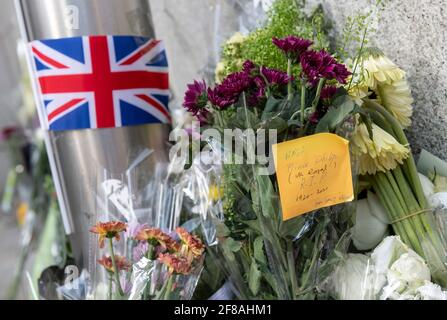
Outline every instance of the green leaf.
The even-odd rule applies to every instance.
[[[243,220],[251,220],[256,219],[256,215],[252,207],[252,203],[251,199],[246,196],[242,196],[236,201],[234,209]]]
[[[287,121],[287,124],[289,127],[292,126],[302,127],[302,124],[300,120],[298,119],[291,119]]]
[[[255,129],[259,126],[260,120],[252,111],[247,108],[243,107],[245,106],[241,106],[237,108],[236,113],[233,124],[233,128],[237,128],[244,129],[251,128]]]
[[[263,237],[259,237],[257,238],[256,238],[253,245],[254,251],[254,257],[256,260],[257,261],[263,264],[266,264],[266,258],[264,252],[264,239]]]
[[[236,241],[231,238],[227,238],[226,242],[229,249],[230,250],[233,252],[238,252],[242,247],[242,243],[238,241]]]
[[[278,106],[281,102],[281,100],[274,98],[276,97],[270,96],[267,101],[263,112],[262,119],[268,119],[268,115],[269,115],[275,111],[276,111]]]
[[[283,237],[294,237],[298,234],[305,223],[305,218],[301,217],[296,217],[296,218],[282,222],[280,228],[280,235]]]
[[[230,231],[227,226],[223,223],[218,223],[216,226],[216,232],[218,237],[226,237],[230,235]]]
[[[278,209],[276,196],[273,195],[277,194],[275,192],[269,176],[265,175],[256,175],[257,184],[254,186],[258,188],[257,194],[262,214],[266,217],[273,217]]]
[[[260,234],[262,234],[262,230],[258,219],[255,220],[245,221],[242,222],[245,224],[250,228],[252,229]]]
[[[256,296],[259,292],[261,281],[262,275],[254,258],[252,258],[251,266],[250,269],[248,283],[249,281],[249,287],[252,293]]]
[[[353,100],[348,96],[344,96],[336,99],[334,103],[340,104],[340,105],[329,110],[326,114],[320,121],[317,126],[315,131],[316,133],[327,132],[331,132],[347,118],[355,109],[355,104]]]
[[[287,121],[275,114],[271,114],[271,117],[263,122],[262,121],[261,128],[267,130],[271,129],[275,129],[280,133],[285,130],[286,130],[288,126]]]
[[[221,242],[221,246],[225,255],[229,261],[236,261],[234,253],[238,252],[241,249],[242,245],[240,242],[234,240],[234,239],[230,237],[225,239]]]

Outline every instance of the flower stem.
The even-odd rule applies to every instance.
[[[305,118],[305,113],[306,95],[306,84],[303,82],[301,86],[301,123],[304,124]]]
[[[365,106],[376,111],[381,114],[390,125],[395,133],[398,140],[402,145],[406,146],[410,145],[402,128],[395,118],[383,107],[379,104],[375,102],[368,99],[364,99]],[[419,203],[421,208],[427,208],[427,202],[425,196],[423,192],[421,183],[419,179],[414,159],[410,154],[410,157],[405,161],[409,175],[409,179],[414,192]]]
[[[113,278],[111,274],[109,276],[109,280],[108,295],[108,299],[111,300],[112,300],[112,296],[113,284]]]
[[[148,246],[148,250],[146,254],[147,259],[152,260],[153,260],[154,246],[149,243]],[[143,299],[146,300],[147,300],[149,294],[150,288],[149,281],[146,285],[146,288],[144,290]]]
[[[115,258],[113,246],[113,239],[110,238],[109,241],[109,246],[111,257],[112,263],[114,270],[115,280],[119,295],[122,297],[124,296],[124,293],[121,287],[119,276],[119,270],[118,270]]]
[[[287,86],[288,94],[288,101],[292,101],[293,97],[293,85],[291,79],[288,83],[288,88]],[[287,69],[287,73],[290,79],[292,78],[292,59],[289,58],[288,61]]]
[[[295,270],[295,264],[293,252],[293,242],[289,240],[287,243],[287,256],[289,273],[290,279],[292,286],[292,296],[294,300],[296,298],[299,293],[298,285],[297,282],[297,278]]]
[[[321,92],[323,87],[324,87],[326,80],[327,79],[321,78],[319,81],[315,97],[312,104],[312,112],[315,112],[317,108],[319,100],[320,100]]]
[[[389,217],[393,220],[397,219],[398,215],[392,205],[391,200],[377,180],[375,176],[371,176],[370,179],[372,185],[381,202],[384,206],[388,213]],[[403,242],[409,244],[407,243],[411,243],[409,238],[402,224],[402,222],[398,222],[393,225],[396,233],[401,236]]]
[[[168,284],[167,282],[166,290],[164,296],[164,300],[169,300],[172,289],[174,277],[172,274],[169,277]]]

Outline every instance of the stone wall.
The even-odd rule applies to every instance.
[[[447,17],[446,0],[386,0],[387,3],[377,28],[377,33],[371,35],[372,44],[381,48],[390,58],[407,71],[410,84],[415,98],[413,124],[409,134],[415,153],[424,148],[447,160],[447,62]],[[160,37],[167,40],[168,48],[171,58],[172,86],[177,98],[175,105],[179,105],[186,83],[194,78],[202,77],[215,62],[219,39],[213,38],[217,27],[223,35],[237,29],[239,9],[237,4],[251,1],[225,0],[190,0],[184,5],[175,0],[150,0],[157,31]],[[344,24],[346,17],[361,12],[367,12],[376,0],[308,0],[308,4],[313,5],[321,3],[328,18],[332,21],[335,33],[339,33]],[[216,25],[217,9],[222,14],[220,23]]]
[[[447,18],[447,0],[388,0],[377,27],[377,33],[372,36],[372,44],[382,49],[390,59],[406,70],[415,100],[414,109],[413,124],[409,134],[413,149],[417,153],[422,147],[447,161]],[[310,4],[321,3],[327,15],[332,21],[336,32],[340,32],[346,17],[360,11],[366,12],[371,6],[372,0],[309,0]]]

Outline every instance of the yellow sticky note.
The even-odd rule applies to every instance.
[[[348,141],[334,134],[322,133],[273,145],[275,164],[284,221],[317,209],[351,201],[354,199],[349,147]]]

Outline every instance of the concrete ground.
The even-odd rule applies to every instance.
[[[0,214],[0,299],[3,299],[7,298],[7,292],[12,282],[19,257],[20,247],[20,231],[18,228],[14,217]]]

